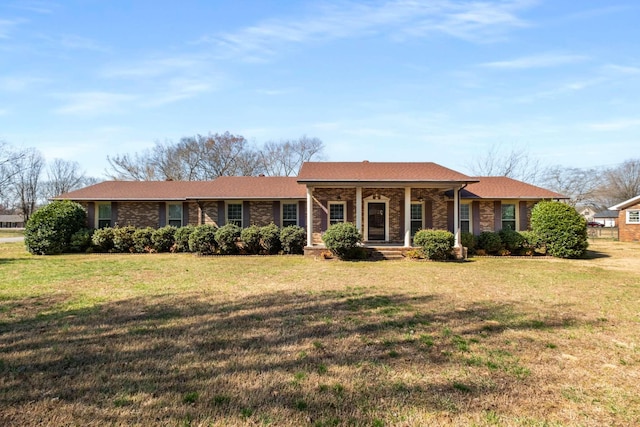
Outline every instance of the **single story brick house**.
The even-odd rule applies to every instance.
[[[618,211],[619,240],[626,242],[640,242],[640,195],[608,208],[611,210]]]
[[[23,215],[0,215],[0,228],[24,228],[25,223]]]
[[[297,177],[222,177],[206,182],[149,181],[107,181],[58,196],[55,200],[75,200],[87,209],[89,226],[95,228],[118,225],[127,225],[159,227],[166,225],[209,224],[220,226],[231,222],[243,227],[273,223],[280,226],[298,225],[306,229],[308,249],[322,247],[322,234],[332,223],[352,221],[361,231],[366,244],[410,247],[413,234],[420,229],[441,229],[453,232],[459,247],[461,231],[479,234],[484,231],[498,231],[502,229],[525,230],[529,227],[531,209],[539,200],[566,199],[563,195],[507,177],[471,177],[431,162],[308,162],[304,163]]]

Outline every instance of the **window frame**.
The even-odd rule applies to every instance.
[[[519,214],[518,203],[513,201],[502,201],[501,204],[501,230],[505,230],[505,222],[513,223],[512,231],[518,231],[519,219]],[[505,219],[504,212],[505,214],[504,207],[508,205],[513,206],[514,214],[513,218]]]
[[[425,205],[424,201],[411,201],[410,224],[410,232],[412,238],[417,231],[421,230],[425,228]],[[416,206],[420,206],[420,219],[414,219],[414,214],[413,207]],[[414,232],[414,223],[420,221],[420,225]]]
[[[243,226],[243,203],[242,201],[227,201],[225,208],[225,224],[233,223],[237,225],[242,228]],[[229,211],[231,206],[240,206],[239,211],[240,215],[239,219],[230,219],[229,215],[230,211]]]
[[[330,226],[334,224],[347,222],[347,205],[346,201],[329,201],[327,207],[327,226]],[[342,206],[342,211],[343,217],[341,221],[333,221],[331,215],[331,210],[332,206]]]
[[[460,225],[460,231],[467,233],[473,233],[472,208],[472,203],[460,203],[460,211],[459,215]],[[463,207],[466,207],[468,216],[467,218],[463,218]],[[467,230],[464,230],[463,223],[467,223]]]
[[[167,211],[166,210],[167,225],[175,226],[175,227],[179,228],[183,226],[183,216],[184,212],[183,210],[184,208],[182,202],[178,202],[180,203],[167,203],[166,207]],[[173,206],[178,206],[179,208],[180,214],[179,218],[172,218],[171,215],[171,207]],[[175,224],[179,221],[179,225]]]
[[[97,202],[95,209],[95,223],[96,229],[108,228],[113,226],[112,221],[112,206],[111,202]],[[109,213],[108,217],[101,217],[100,207],[108,207]],[[108,224],[103,225],[100,223],[108,221]]]
[[[626,212],[626,224],[631,224],[633,225],[640,224],[640,209],[628,209]],[[632,215],[633,213],[633,217],[632,219]]]
[[[285,201],[281,201],[280,218],[280,223],[282,228],[289,226],[299,226],[299,206],[298,202]],[[289,219],[285,218],[285,206],[288,205],[295,206],[295,219]],[[284,222],[288,222],[287,226]]]

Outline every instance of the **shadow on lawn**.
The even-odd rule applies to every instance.
[[[61,424],[176,424],[180,422],[238,424],[251,419],[255,423],[331,425],[351,424],[370,425],[408,408],[455,413],[492,394],[502,394],[534,380],[510,368],[517,367],[517,357],[508,354],[500,359],[505,369],[490,369],[470,363],[473,354],[477,361],[494,350],[504,329],[551,329],[569,326],[575,319],[538,320],[510,305],[490,304],[461,308],[439,297],[376,293],[372,295],[348,288],[343,292],[262,294],[242,300],[219,302],[211,295],[161,297],[154,299],[132,299],[76,310],[55,309],[64,305],[52,300],[47,311],[25,315],[32,301],[16,302],[0,314],[0,420],[5,424],[37,424],[36,420],[57,420]],[[483,374],[447,381],[441,372],[458,368],[482,370]],[[499,390],[481,378],[489,374],[494,382],[505,384]],[[12,320],[7,310],[24,313]]]

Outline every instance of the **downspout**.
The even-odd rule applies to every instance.
[[[462,248],[461,239],[460,214],[460,192],[469,185],[466,183],[455,191],[454,204],[454,209],[455,245],[456,248]]]

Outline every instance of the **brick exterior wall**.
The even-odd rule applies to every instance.
[[[627,211],[631,209],[632,210],[640,209],[640,203],[633,206],[631,206],[619,212],[618,225],[619,223],[619,240],[625,242],[640,242],[640,224],[627,224]]]
[[[142,228],[147,227],[158,228],[160,219],[159,214],[159,202],[118,202],[117,207],[118,217],[117,215],[116,224],[111,225],[126,226],[133,225],[133,226]]]
[[[189,223],[192,225],[207,224],[216,226],[220,226],[222,224],[218,224],[218,203],[222,203],[224,202],[208,201],[206,202],[199,202],[197,206],[197,216],[198,221],[192,222],[191,218]]]
[[[269,224],[273,222],[275,223],[274,212],[273,210],[274,202],[272,201],[265,202],[261,201],[252,201],[249,206],[250,220],[250,225],[264,226]],[[277,222],[280,222],[279,218]]]

